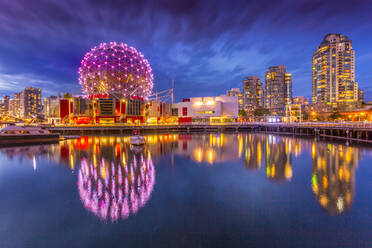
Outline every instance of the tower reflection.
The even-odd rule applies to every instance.
[[[316,199],[323,208],[331,215],[337,215],[343,213],[351,207],[355,190],[355,169],[357,168],[360,155],[358,149],[341,145],[318,143],[312,143],[312,190]]]
[[[281,181],[290,180],[292,177],[292,152],[293,140],[286,138],[281,138],[269,135],[268,136],[265,142],[266,146],[265,162],[266,168],[266,174],[269,179],[276,181]]]

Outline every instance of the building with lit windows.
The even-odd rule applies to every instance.
[[[21,115],[20,101],[21,93],[14,93],[13,100],[14,101],[13,104],[12,113],[11,113],[14,117],[19,118]]]
[[[305,105],[309,105],[309,98],[307,98],[303,96],[297,96],[292,98],[292,103],[295,104]]]
[[[9,111],[10,105],[9,107],[10,103],[10,96],[4,96],[4,102],[3,100],[4,110],[7,115],[9,115]]]
[[[302,105],[300,104],[288,104],[290,105],[286,105],[285,112],[285,114],[284,121],[289,122],[298,122],[302,121]]]
[[[9,102],[9,108],[8,112],[9,116],[15,116],[13,115],[14,111],[14,99],[10,99]]]
[[[282,65],[275,66],[269,67],[269,70],[265,72],[265,107],[269,109],[273,115],[284,115],[285,106],[292,103],[292,75],[286,72],[286,66]]]
[[[172,114],[172,104],[170,103],[159,101],[148,101],[145,105],[145,109],[144,114],[146,118],[146,122],[149,123],[155,124],[156,123],[160,123],[171,122],[174,120],[171,118]]]
[[[329,111],[338,107],[347,108],[355,108],[358,100],[358,85],[355,81],[355,52],[352,48],[352,42],[347,36],[340,34],[327,34],[314,53],[312,59],[312,102],[318,105],[318,108],[322,111]]]
[[[97,94],[87,97],[76,96],[69,98],[59,99],[59,115],[61,123],[88,124],[103,124],[126,123],[130,124],[139,123],[143,123],[144,119],[143,112],[144,101],[142,97],[133,96],[121,99],[111,98],[105,94]]]
[[[239,88],[232,88],[232,89],[227,91],[226,94],[228,96],[236,96],[238,97],[239,109],[239,110],[243,110],[244,109],[243,106],[243,95]]]
[[[41,114],[42,113],[41,94],[41,89],[39,89],[31,87],[26,87],[25,90],[20,93],[20,104],[21,116],[24,117],[36,117],[36,116]]]
[[[257,76],[248,76],[243,82],[243,109],[249,113],[253,112],[255,109],[264,107],[264,100],[263,87],[260,78]]]
[[[181,102],[173,104],[172,107],[172,114],[177,115],[179,123],[189,123],[193,122],[196,123],[201,122],[208,123],[231,122],[235,121],[238,116],[239,107],[238,100],[238,96],[233,96],[221,95],[216,97],[197,97],[185,99]]]
[[[53,117],[58,117],[59,115],[59,98],[56,96],[50,96],[43,99],[43,103],[44,113],[46,118]]]

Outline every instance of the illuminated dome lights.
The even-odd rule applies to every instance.
[[[152,69],[147,59],[144,58],[144,55],[134,48],[124,43],[109,42],[111,43],[102,43],[98,46],[92,48],[89,52],[85,54],[78,71],[79,75],[79,84],[81,85],[83,93],[87,95],[104,94],[113,94],[123,96],[127,96],[135,91],[134,95],[140,96],[146,98],[152,93],[153,85],[153,78]]]

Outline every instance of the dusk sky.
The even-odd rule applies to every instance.
[[[295,1],[228,1],[224,0],[200,1],[191,0],[187,1],[165,0],[151,1],[55,0],[0,0],[0,97],[20,91],[27,85],[41,88],[44,96],[65,92],[78,93],[80,89],[77,72],[82,56],[98,43],[112,41],[123,42],[135,47],[145,55],[153,69],[155,90],[163,90],[171,87],[171,79],[175,80],[177,101],[184,97],[218,95],[233,87],[242,87],[242,81],[246,76],[257,75],[264,81],[264,73],[269,66],[284,64],[288,72],[293,74],[293,95],[311,96],[311,55],[327,33],[341,33],[352,39],[356,57],[356,78],[361,88],[366,90],[366,100],[372,100],[372,1],[327,1],[321,0]]]

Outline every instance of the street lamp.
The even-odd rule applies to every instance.
[[[311,112],[311,114],[314,121],[316,113],[317,112],[313,111]]]

